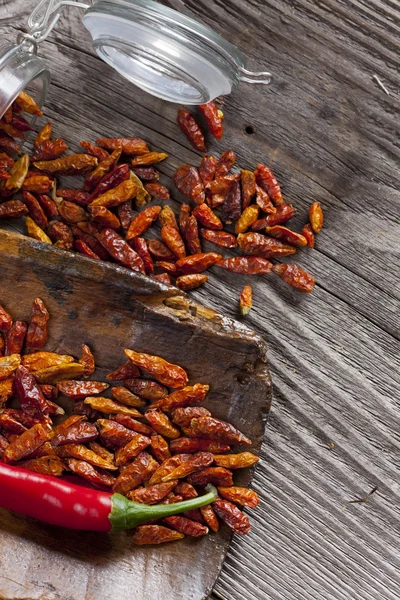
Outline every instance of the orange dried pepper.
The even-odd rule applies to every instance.
[[[266,232],[271,236],[275,238],[283,240],[292,245],[299,247],[303,247],[307,245],[307,239],[302,235],[298,233],[293,231],[286,227],[281,225],[277,225],[272,227],[266,227]]]
[[[109,398],[93,396],[85,397],[84,403],[89,405],[94,409],[107,414],[123,414],[128,415],[134,417],[142,417],[141,413],[134,408],[130,408],[125,405],[116,402]]]
[[[186,372],[182,367],[168,362],[160,357],[142,353],[138,353],[132,350],[126,349],[124,351],[128,358],[138,367],[143,371],[153,377],[162,384],[163,384],[173,389],[183,387],[188,383],[188,377]]]
[[[284,281],[300,291],[310,293],[313,289],[315,285],[315,281],[314,277],[296,264],[277,264],[272,266],[272,271],[280,277]]]
[[[126,238],[128,241],[143,234],[158,218],[161,211],[161,206],[152,206],[146,208],[137,215],[132,221],[126,234]]]
[[[181,259],[177,261],[176,266],[180,270],[185,274],[201,273],[209,268],[223,258],[221,254],[209,252],[207,253],[200,253],[189,256]]]
[[[314,202],[309,209],[309,217],[311,226],[314,232],[317,233],[322,229],[324,221],[324,216],[319,202]]]
[[[189,275],[185,275],[181,276],[176,279],[176,286],[181,289],[185,291],[189,291],[197,288],[202,285],[208,281],[208,276],[200,274],[191,274]]]
[[[77,175],[86,173],[96,167],[98,162],[97,158],[87,154],[74,154],[65,157],[47,161],[36,161],[33,163],[36,168],[47,173],[61,175]]]
[[[157,407],[164,411],[168,412],[177,408],[191,405],[192,404],[203,402],[209,390],[209,386],[203,384],[197,383],[193,386],[188,386],[172,393],[162,399],[158,400],[152,404],[152,407]]]
[[[230,487],[224,487],[220,486],[218,489],[219,494],[225,499],[236,504],[249,507],[254,508],[260,503],[260,499],[255,491],[246,488],[234,486]]]
[[[253,298],[252,289],[251,285],[246,285],[242,290],[240,294],[240,309],[242,316],[243,316],[247,315],[250,311],[252,307],[253,302]]]

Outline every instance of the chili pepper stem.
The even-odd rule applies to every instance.
[[[116,532],[133,528],[147,521],[174,515],[211,504],[218,496],[217,489],[210,484],[206,486],[207,493],[199,497],[172,504],[162,504],[150,506],[131,501],[119,494],[113,494],[111,499],[112,505],[112,509],[109,518],[112,526],[111,531]]]

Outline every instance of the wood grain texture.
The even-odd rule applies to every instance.
[[[349,600],[395,600],[400,586],[398,540],[399,532],[399,324],[400,213],[399,174],[399,3],[379,0],[225,0],[170,0],[164,3],[200,19],[238,45],[249,57],[252,68],[268,67],[275,75],[270,88],[243,85],[225,100],[226,132],[222,142],[209,145],[215,154],[231,146],[238,152],[238,164],[246,169],[266,159],[283,183],[285,195],[299,208],[295,224],[302,226],[309,203],[320,200],[326,213],[326,228],[319,234],[316,251],[301,253],[301,263],[316,275],[318,285],[310,298],[297,295],[281,283],[264,277],[251,282],[254,287],[254,308],[246,321],[267,340],[276,398],[264,443],[262,464],[256,469],[255,486],[263,500],[261,508],[251,514],[253,530],[250,536],[234,540],[215,591],[215,598],[230,600]],[[76,149],[79,139],[127,132],[144,136],[154,148],[166,148],[171,156],[161,167],[166,182],[176,166],[186,161],[197,165],[200,159],[174,125],[176,107],[152,98],[128,84],[93,56],[86,30],[79,23],[79,13],[69,12],[39,52],[51,62],[54,76],[46,113],[57,124],[57,135],[67,137]],[[214,269],[207,286],[192,296],[236,318],[239,289],[251,280]],[[12,40],[33,2],[2,0],[3,36]],[[378,490],[367,503],[351,504],[347,501],[363,496],[377,484]],[[372,78],[376,74],[391,93],[387,96]],[[255,129],[254,135],[245,134],[247,124]]]

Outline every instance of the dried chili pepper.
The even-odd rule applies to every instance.
[[[314,248],[315,244],[315,236],[312,228],[310,223],[308,223],[303,227],[302,231],[302,235],[306,238],[307,242],[307,244],[310,248]]]
[[[242,316],[246,316],[250,311],[252,307],[253,301],[253,296],[252,289],[251,285],[246,285],[242,290],[240,294],[240,308],[241,314]]]
[[[260,503],[260,499],[256,492],[252,490],[246,488],[233,486],[231,487],[224,487],[220,486],[218,489],[219,494],[225,499],[236,504],[249,507],[254,508]]]
[[[123,230],[125,231],[129,228],[130,224],[134,217],[134,214],[131,200],[130,200],[118,205],[117,209],[118,217],[120,221]]]
[[[275,207],[271,201],[269,196],[266,191],[261,188],[260,186],[256,185],[256,203],[263,212],[274,215],[277,211],[277,207]]]
[[[145,414],[146,419],[155,431],[161,435],[170,439],[174,439],[180,437],[181,433],[179,429],[173,424],[167,415],[163,413],[160,409],[156,408],[152,408],[147,410]]]
[[[211,134],[219,141],[221,140],[223,133],[223,126],[222,119],[220,113],[215,103],[212,101],[205,104],[199,105],[198,107],[201,112],[206,120],[207,126]]]
[[[0,381],[7,378],[18,369],[21,361],[19,354],[13,354],[13,355],[2,357],[0,359]]]
[[[188,275],[179,276],[176,280],[176,286],[181,289],[185,291],[189,291],[197,288],[207,282],[208,276],[200,274],[192,274]]]
[[[188,377],[186,372],[182,367],[168,362],[160,357],[133,351],[134,350],[125,349],[124,351],[129,360],[143,371],[153,377],[162,384],[174,389],[184,387],[188,381]],[[144,394],[138,392],[139,396]],[[127,386],[131,389],[129,385]]]
[[[29,155],[25,154],[17,160],[11,168],[9,173],[10,177],[5,182],[3,193],[3,195],[9,195],[15,193],[20,190],[23,184],[29,169],[29,160],[30,162]]]
[[[0,154],[0,167],[3,171],[3,169],[9,170],[14,165],[14,161],[12,157],[10,157],[7,153],[3,152],[1,153]]]
[[[232,149],[228,149],[222,154],[219,160],[216,168],[215,177],[216,178],[226,175],[230,170],[236,160],[236,156]]]
[[[47,235],[30,217],[26,217],[25,222],[28,236],[33,238],[44,243],[52,244],[51,239]]]
[[[171,454],[168,443],[162,435],[159,434],[151,436],[151,451],[156,460],[161,463],[171,457]]]
[[[59,214],[58,211],[57,205],[49,196],[42,194],[40,194],[38,200],[39,202],[44,211],[47,216],[48,217],[52,219],[57,218]]]
[[[250,233],[239,234],[237,238],[238,244],[241,249],[245,254],[254,255],[265,258],[277,257],[290,255],[296,253],[296,248],[291,245],[287,244],[275,239],[267,237],[261,234],[254,232],[248,232]]]
[[[273,173],[267,166],[262,164],[258,164],[255,170],[255,174],[257,183],[269,196],[274,203],[277,206],[283,203],[283,200],[281,192],[280,187]]]
[[[109,398],[104,397],[100,396],[89,396],[85,398],[84,403],[89,405],[92,408],[100,412],[107,414],[123,414],[128,415],[134,417],[142,417],[141,413],[135,409],[119,403]],[[85,383],[91,383],[90,381]]]
[[[160,483],[150,487],[133,490],[127,494],[130,500],[144,504],[151,505],[156,504],[162,500],[172,491],[176,484],[176,481],[170,481],[172,482]]]
[[[64,219],[67,223],[74,224],[87,220],[88,216],[84,208],[72,202],[64,200],[58,208],[60,216]]]
[[[207,416],[204,416],[192,419],[190,425],[195,433],[200,437],[204,437],[212,440],[219,441],[225,444],[238,444],[251,445],[251,440],[249,439],[232,425],[223,421]]]
[[[69,444],[80,444],[95,440],[98,437],[99,433],[95,425],[86,421],[81,421],[73,424],[67,428],[55,435],[51,441],[52,446],[63,446]]]
[[[18,436],[17,439],[9,444],[3,454],[2,459],[3,463],[12,463],[22,459],[29,455],[40,447],[45,442],[51,439],[52,433],[48,428],[39,423],[38,423]]]
[[[113,420],[103,419],[98,419],[96,423],[102,440],[105,445],[110,448],[116,448],[124,446],[135,437],[133,431],[127,428],[122,424]]]
[[[177,121],[178,125],[189,141],[193,147],[197,150],[201,152],[206,152],[205,140],[202,132],[192,113],[184,108],[180,107],[177,114]]]
[[[40,350],[45,344],[47,340],[47,324],[50,317],[44,303],[40,298],[36,298],[33,303],[26,339],[26,345],[28,350]]]
[[[147,242],[144,238],[140,237],[136,237],[130,241],[130,245],[135,251],[139,255],[143,262],[146,274],[150,274],[150,275],[154,274],[154,266],[153,261],[148,248]]]
[[[36,458],[25,460],[18,463],[18,467],[30,471],[37,473],[54,477],[60,477],[65,469],[65,467],[61,460],[54,456],[45,456]]]
[[[215,485],[227,487],[233,485],[232,475],[231,471],[225,468],[221,467],[209,467],[202,470],[192,474],[188,476],[187,481],[193,485],[203,487],[211,482],[214,486]]]
[[[251,171],[241,169],[241,178],[242,200],[242,207],[244,211],[250,204],[252,200],[256,193],[256,181],[254,173]]]
[[[73,249],[74,241],[74,237],[71,228],[67,224],[60,221],[52,221],[49,225],[48,230],[48,234],[50,238],[56,246],[69,250]]]
[[[12,200],[4,202],[0,205],[0,218],[19,217],[28,214],[28,209],[25,204],[18,200]]]
[[[83,365],[74,361],[69,363],[64,363],[39,370],[35,372],[35,379],[40,383],[51,384],[64,379],[70,379],[74,377],[78,377],[82,376],[84,369]]]
[[[200,273],[206,270],[216,263],[222,259],[222,255],[212,252],[206,253],[200,253],[183,258],[178,260],[176,264],[177,268],[183,272],[183,274],[189,274]]]
[[[230,450],[230,446],[213,441],[200,438],[191,438],[182,437],[170,441],[170,451],[174,454],[204,452],[210,452],[214,453],[227,452]]]
[[[0,381],[0,405],[5,403],[8,399],[14,395],[13,389],[14,385],[14,381],[12,376]]]
[[[168,528],[161,525],[143,525],[138,527],[137,527],[133,536],[132,540],[135,545],[152,545],[176,541],[185,537],[182,533]]]
[[[90,203],[89,207],[100,206],[104,206],[108,208],[112,207],[117,206],[130,200],[135,196],[137,189],[136,185],[130,180],[126,180],[121,183],[115,187],[102,194]]]
[[[86,141],[82,141],[81,140],[80,145],[85,151],[85,153],[89,154],[96,157],[99,161],[102,161],[106,159],[109,155],[109,153],[104,149],[90,142]]]
[[[79,239],[74,241],[74,246],[77,251],[93,259],[100,260],[100,258],[87,244],[87,243],[82,240]]]
[[[95,394],[99,394],[109,388],[109,384],[107,383],[96,381],[63,380],[57,384],[57,387],[62,394],[68,397],[76,399],[83,399],[87,397]]]
[[[162,399],[158,400],[152,404],[152,407],[157,407],[164,411],[168,412],[177,408],[191,405],[196,403],[203,402],[209,390],[209,386],[204,384],[196,383],[195,385],[186,387],[170,394]]]
[[[315,280],[312,275],[307,272],[296,264],[277,264],[272,266],[272,271],[280,277],[284,281],[293,287],[303,292],[311,292],[315,285]]]
[[[174,410],[172,417],[173,422],[181,426],[186,426],[190,425],[191,419],[202,416],[211,416],[211,412],[203,407],[196,407],[190,406],[188,407],[180,407]]]
[[[127,242],[112,229],[106,228],[95,236],[97,238],[111,256],[120,264],[134,271],[144,273],[145,271],[142,259],[140,257],[127,243]]]
[[[144,181],[149,182],[158,182],[160,175],[155,167],[132,167],[131,171],[132,170],[137,177]]]
[[[100,443],[96,442],[89,442],[88,446],[91,450],[110,463],[114,463],[114,454],[103,447]]]
[[[28,208],[30,216],[34,220],[37,225],[43,229],[46,229],[48,225],[48,220],[39,202],[30,192],[24,191],[23,194],[23,198],[25,203]]]
[[[22,132],[31,131],[33,131],[33,129],[29,123],[25,118],[20,115],[16,114],[12,114],[11,118],[10,123],[14,128]]]
[[[218,163],[218,159],[212,156],[206,154],[202,158],[201,165],[200,163],[199,171],[200,177],[205,187],[208,182],[212,181],[215,175],[216,167]]]
[[[178,504],[147,506],[143,504],[138,504],[118,495],[99,491],[61,481],[38,473],[33,474],[18,467],[0,464],[0,487],[2,491],[0,503],[2,508],[20,513],[54,525],[83,530],[104,531],[116,531],[136,527],[141,523],[157,518],[162,518],[210,504],[217,496],[217,490],[212,487],[208,488],[207,494]],[[137,534],[141,528],[137,528],[135,534],[137,543],[145,539]],[[172,531],[176,539],[180,539],[183,535]],[[158,528],[162,526],[148,525],[143,527]]]
[[[115,482],[115,478],[108,473],[100,472],[96,468],[85,461],[83,461],[71,458],[67,458],[66,461],[69,470],[75,474],[89,481],[93,485],[102,489],[105,487],[108,488],[112,488]]]
[[[87,206],[90,202],[91,197],[89,193],[84,191],[71,189],[57,189],[57,196],[62,198],[68,201],[73,202],[81,206]]]
[[[173,177],[174,184],[181,193],[191,199],[198,204],[202,204],[205,200],[205,194],[204,187],[197,169],[188,165],[183,165],[177,169]]]
[[[154,485],[161,482],[163,478],[171,472],[177,467],[185,462],[190,459],[191,455],[179,454],[181,455],[176,455],[167,459],[160,465],[157,468],[152,475],[149,481],[149,485]]]
[[[222,206],[221,218],[224,223],[228,224],[240,218],[241,212],[241,190],[240,185],[238,181],[234,181],[228,194]]]
[[[188,250],[190,254],[198,254],[202,252],[201,242],[199,237],[199,233],[197,221],[194,215],[191,215],[187,221],[186,229],[184,233],[184,237],[187,245]]]
[[[45,415],[49,413],[49,405],[36,381],[36,377],[31,374],[26,367],[20,365],[15,373],[14,385],[16,394],[18,398],[21,408],[29,413],[31,413],[41,419]]]
[[[117,188],[121,184],[129,179],[129,166],[126,164],[121,164],[113,169],[110,173],[105,174],[99,182],[92,193],[89,197],[91,202],[97,199],[101,196],[103,196],[108,192]],[[131,181],[130,184],[127,186],[129,191],[133,192],[133,186]],[[121,190],[126,188],[120,188]],[[136,185],[135,188],[136,191]]]
[[[46,400],[48,400],[52,401],[58,398],[58,390],[55,386],[48,384],[40,384],[39,387],[41,390]]]
[[[171,285],[171,280],[170,276],[166,273],[162,273],[154,276],[154,280],[155,279],[166,285]]]
[[[4,133],[0,135],[0,147],[1,149],[6,151],[15,154],[19,153],[21,150],[20,144],[15,140],[11,137]]]
[[[176,485],[175,490],[176,494],[180,495],[185,500],[193,498],[198,497],[198,494],[195,488],[190,484],[184,481],[178,481]]]
[[[21,364],[27,368],[30,372],[35,374],[36,372],[49,367],[58,365],[71,363],[74,362],[74,358],[69,355],[62,355],[57,353],[42,351],[36,351],[32,353],[26,354],[21,358]]]
[[[202,238],[220,247],[227,248],[234,248],[237,246],[237,242],[236,237],[232,234],[228,232],[224,231],[219,231],[208,229],[201,229],[200,234]]]
[[[123,154],[130,156],[136,156],[149,153],[149,149],[145,141],[140,138],[100,138],[96,140],[97,145],[110,151],[113,151],[117,149],[122,149]]]
[[[141,211],[138,215],[135,216],[130,225],[126,235],[126,238],[128,241],[143,234],[158,218],[161,211],[161,206],[150,206]]]
[[[191,214],[191,209],[188,203],[182,203],[180,207],[179,220],[179,228],[181,232],[183,236],[187,226],[188,220]]]
[[[61,175],[77,175],[86,173],[94,168],[98,162],[97,158],[87,154],[74,154],[65,157],[47,161],[36,161],[33,163],[36,168],[47,173]]]
[[[32,161],[48,161],[52,160],[57,159],[68,149],[68,144],[62,139],[57,138],[53,140],[48,139],[42,142],[36,146],[34,152],[32,156]]]
[[[209,452],[197,452],[193,453],[189,459],[185,461],[163,477],[162,481],[167,481],[179,479],[182,479],[193,473],[201,470],[209,466],[213,463],[214,459],[214,455]]]
[[[2,130],[9,135],[15,138],[16,137],[22,138],[24,140],[26,139],[24,133],[15,127],[10,123],[6,123],[3,119],[0,119],[0,129]]]
[[[112,387],[112,394],[115,399],[119,402],[128,406],[137,407],[141,407],[146,405],[146,402],[141,398],[133,393],[125,387],[122,386]]]
[[[162,208],[159,217],[161,227],[168,226],[173,227],[178,230],[178,226],[175,215],[171,207],[167,205]]]
[[[109,470],[118,470],[114,463],[104,459],[94,452],[90,450],[85,446],[81,444],[66,444],[66,445],[57,447],[56,449],[57,453],[61,458],[65,458],[69,457],[84,460],[90,464],[97,467],[102,468]]]
[[[148,247],[151,254],[156,258],[161,260],[172,261],[176,260],[175,256],[167,247],[164,243],[159,240],[148,240]]]
[[[149,193],[148,193],[139,177],[137,177],[133,171],[130,171],[130,180],[135,184],[137,189],[136,194],[136,203],[137,207],[141,207],[146,205],[151,201],[151,197]]]
[[[201,537],[207,534],[209,530],[207,527],[186,517],[177,515],[164,518],[164,523],[171,527],[175,530],[183,534],[193,537]]]
[[[107,174],[115,168],[121,155],[121,149],[115,150],[98,164],[96,168],[90,173],[86,177],[84,181],[84,187],[83,185],[85,191],[93,192],[105,175]]]
[[[280,225],[288,221],[294,216],[296,211],[292,205],[288,203],[284,203],[276,207],[276,213],[268,215],[264,218],[257,220],[252,226],[252,230],[261,230],[268,226]]]
[[[219,522],[214,510],[213,510],[212,506],[208,505],[199,509],[202,517],[207,526],[215,533],[219,531]],[[228,489],[227,487],[223,489]]]
[[[5,343],[5,355],[8,356],[14,354],[21,354],[24,343],[27,330],[27,324],[22,321],[15,321],[12,325],[8,330],[6,334]]]
[[[288,228],[281,225],[277,225],[275,226],[266,228],[266,232],[271,236],[277,239],[280,239],[294,246],[303,247],[307,245],[307,239],[302,235],[298,233],[293,231]]]
[[[85,233],[81,228],[81,224],[79,224],[79,227],[73,226],[71,228],[74,235],[76,239],[75,244],[79,241],[83,242],[84,245],[80,245],[76,248],[82,252],[93,258],[99,258],[103,260],[110,260],[110,255],[99,241],[95,238],[89,234]],[[87,248],[91,251],[88,254]]]
[[[250,525],[248,517],[233,504],[227,500],[224,500],[219,498],[211,505],[219,517],[231,528],[238,534],[247,534],[250,530]]]
[[[213,180],[206,184],[206,191],[213,195],[217,194],[221,195],[225,197],[229,192],[234,182],[240,181],[240,174],[230,174],[217,177]]]
[[[120,467],[120,466],[124,465],[132,460],[138,456],[141,451],[142,451],[150,445],[151,441],[150,437],[147,437],[141,434],[134,433],[132,439],[125,446],[121,447],[117,450],[115,455],[116,465]]]
[[[40,175],[36,176],[27,176],[23,182],[22,189],[31,192],[39,194],[45,194],[49,192],[53,186],[53,181],[47,176],[43,176]]]
[[[115,381],[134,378],[135,377],[139,377],[140,373],[138,369],[131,361],[127,361],[127,362],[120,366],[112,372],[107,375],[106,379],[111,381]],[[146,379],[141,381],[147,381]]]
[[[133,167],[144,166],[151,166],[164,160],[169,157],[167,153],[159,152],[149,152],[137,156],[131,160],[131,164]]]
[[[120,424],[129,429],[138,433],[142,433],[144,435],[154,437],[155,433],[154,429],[145,424],[138,421],[127,415],[116,414],[110,417],[110,420],[115,421]]]
[[[221,221],[218,217],[207,204],[203,203],[204,204],[199,205],[193,210],[193,214],[200,223],[205,227],[209,229],[216,230],[223,230],[223,225]]]
[[[170,198],[170,194],[168,189],[164,186],[158,183],[146,183],[144,186],[145,190],[149,193],[151,197],[157,200],[165,200]]]
[[[322,229],[324,220],[324,216],[319,202],[314,202],[309,209],[309,218],[311,226],[314,232],[317,233]]]
[[[92,206],[94,207],[89,207],[89,211],[93,219],[97,222],[104,227],[113,229],[118,231],[121,227],[121,224],[117,216],[105,207],[103,206]]]
[[[46,123],[38,133],[35,138],[34,143],[34,148],[36,148],[40,146],[43,142],[50,140],[52,132],[52,127],[51,123]]]
[[[129,379],[124,381],[124,385],[130,389],[134,393],[140,396],[145,399],[152,401],[157,400],[166,396],[167,396],[168,392],[167,388],[156,381],[152,381],[148,379],[142,379],[136,376],[134,376],[138,378],[133,379]],[[133,368],[137,369],[130,360],[129,362]]]
[[[38,105],[32,97],[22,90],[14,101],[13,106],[13,110],[17,110],[21,112],[26,112],[26,113],[38,116],[43,116],[43,113]]]
[[[178,259],[186,256],[186,252],[185,245],[179,232],[178,229],[172,226],[165,226],[161,228],[161,236],[163,241],[167,246],[175,255]]]
[[[238,454],[234,454],[222,455],[214,454],[214,458],[216,465],[230,469],[237,469],[250,467],[254,464],[259,461],[258,457],[250,452],[243,452]]]
[[[115,492],[125,495],[128,492],[136,488],[149,478],[151,475],[158,468],[158,463],[146,452],[142,451],[135,459],[135,460],[124,468],[117,478],[113,488]]]

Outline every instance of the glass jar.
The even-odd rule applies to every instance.
[[[0,117],[14,100],[20,91],[33,84],[35,88],[34,96],[39,105],[43,106],[50,78],[50,73],[44,62],[36,56],[37,45],[46,39],[57,22],[63,6],[76,7],[83,10],[83,23],[91,35],[95,52],[129,81],[153,95],[168,101],[189,105],[206,103],[221,95],[229,94],[241,82],[269,84],[270,74],[266,72],[253,72],[246,70],[246,58],[237,48],[207,27],[176,11],[151,0],[93,0],[89,5],[78,0],[41,0],[28,19],[28,33],[20,34],[17,44],[0,47]]]

